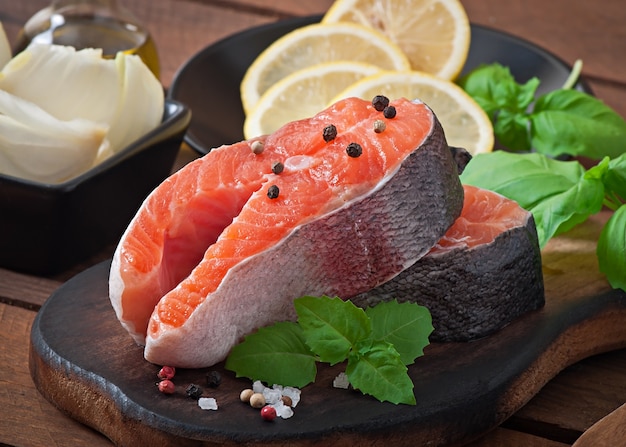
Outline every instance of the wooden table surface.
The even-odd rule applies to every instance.
[[[603,0],[597,3],[578,0],[462,0],[471,21],[505,31],[533,42],[556,54],[568,64],[582,58],[584,63],[583,74],[597,96],[626,118],[626,11],[621,0]],[[105,250],[90,261],[55,276],[37,277],[0,268],[0,446],[106,446],[111,444],[105,437],[65,416],[39,394],[31,380],[28,367],[28,352],[30,329],[37,311],[53,290],[65,281],[88,266],[111,256],[112,250]],[[475,447],[508,446],[556,447],[575,444],[581,446],[626,445],[626,434],[619,424],[613,424],[611,437],[601,424],[592,427],[599,419],[625,421],[626,383],[626,349],[598,355],[570,366],[552,380],[523,408],[499,427],[471,445]],[[161,79],[165,88],[169,86],[177,69],[198,51],[223,37],[250,27],[290,17],[323,13],[333,0],[302,2],[295,0],[273,0],[271,8],[265,0],[123,0],[124,4],[151,30],[159,51],[162,71]],[[0,17],[11,43],[26,19],[49,3],[45,0],[0,0]],[[182,147],[177,167],[196,156],[188,148]]]

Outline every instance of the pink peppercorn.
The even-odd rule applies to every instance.
[[[267,421],[272,421],[276,418],[277,414],[275,408],[269,405],[267,405],[262,408],[260,412],[263,419]]]
[[[175,373],[175,368],[170,366],[163,366],[157,374],[158,378],[163,379],[161,380],[166,379],[170,380],[174,377]]]
[[[165,394],[173,394],[175,391],[175,387],[174,383],[170,380],[169,379],[165,379],[161,381],[158,384],[159,391]]]

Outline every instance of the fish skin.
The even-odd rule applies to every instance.
[[[379,302],[396,299],[400,302],[413,302],[427,307],[431,313],[434,329],[430,337],[432,342],[463,342],[485,337],[500,330],[522,315],[543,308],[545,301],[541,254],[534,220],[531,212],[526,212],[526,221],[501,233],[491,242],[468,249],[458,248],[428,254],[387,283],[353,298],[355,304],[363,307],[372,306]]]
[[[256,329],[279,321],[296,319],[292,300],[303,295],[335,295],[347,299],[386,282],[427,253],[459,215],[463,204],[463,191],[453,159],[440,124],[433,113],[433,125],[425,141],[406,157],[395,174],[388,177],[364,197],[349,202],[337,210],[296,228],[277,245],[247,259],[231,269],[216,290],[208,295],[181,327],[163,328],[155,339],[148,330],[144,355],[151,363],[191,368],[206,367],[224,360],[231,348]],[[153,321],[158,323],[159,316],[156,311],[152,316]]]

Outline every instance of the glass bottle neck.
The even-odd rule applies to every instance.
[[[53,0],[50,6],[51,14],[85,15],[89,15],[105,17],[115,17],[132,22],[136,21],[135,17],[125,8],[118,4],[117,0]]]
[[[61,8],[71,6],[85,5],[90,6],[98,6],[106,8],[117,8],[117,0],[53,0],[51,4],[52,8]]]

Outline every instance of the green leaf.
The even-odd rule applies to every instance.
[[[533,78],[523,85],[516,82],[509,69],[497,63],[486,65],[481,65],[460,79],[458,83],[468,94],[474,98],[493,120],[500,110],[506,109],[513,112],[523,113],[533,100],[539,82],[538,78]]]
[[[314,381],[316,373],[315,357],[305,342],[303,331],[297,324],[290,322],[281,322],[271,326],[262,328],[246,337],[244,341],[233,348],[228,357],[225,365],[226,369],[234,371],[237,377],[247,377],[253,380],[260,380],[270,384],[278,384],[286,386],[302,387]]]
[[[463,183],[472,185],[495,191],[518,202],[523,208],[528,209],[545,199],[570,188],[578,182],[585,172],[584,168],[578,161],[558,161],[537,153],[519,154],[502,151],[493,151],[495,152],[475,155],[465,169],[461,177]]]
[[[535,104],[533,112],[530,117],[531,123],[531,146],[539,152],[555,157],[564,154],[588,157],[594,159],[600,159],[606,156],[613,158],[617,157],[626,150],[626,120],[599,99],[580,91],[572,89],[568,90],[556,90],[538,98]]]
[[[610,160],[607,171],[603,179],[607,192],[613,193],[613,199],[617,201],[626,201],[626,152],[619,157],[611,160]]]
[[[506,110],[501,110],[494,125],[494,133],[500,144],[513,151],[529,151],[531,147],[529,126],[529,119],[524,115]]]
[[[463,182],[497,192],[517,202],[524,208],[532,212],[536,224],[540,247],[544,246],[550,238],[573,227],[601,209],[604,197],[604,189],[602,181],[592,176],[586,177],[584,168],[578,161],[558,161],[537,153],[525,154],[515,154],[502,151],[497,151],[492,153],[476,155],[465,169],[461,177]]]
[[[599,238],[597,248],[597,254],[600,271],[605,274],[609,282],[613,288],[619,288],[626,291],[626,205],[621,205],[610,218],[604,227]]]
[[[395,300],[387,302],[382,302],[373,307],[367,308],[366,313],[372,322],[372,335],[373,339],[387,342],[393,345],[399,354],[403,364],[408,365],[413,363],[416,358],[423,355],[423,350],[429,343],[429,336],[433,330],[431,314],[427,308],[414,303],[399,303]]]
[[[544,246],[550,238],[563,233],[586,220],[589,216],[599,212],[602,207],[604,198],[604,187],[600,180],[583,176],[579,182],[564,191],[545,200],[530,209],[532,213],[536,223],[540,246]]]
[[[339,299],[341,298],[318,297],[307,296],[299,298],[294,301],[299,323],[303,330],[307,345],[319,356],[321,361],[335,364],[345,360],[353,347],[361,340],[368,338],[371,333],[371,323],[364,310],[356,306],[352,302]]]
[[[388,401],[396,404],[400,403],[415,405],[416,401],[413,391],[413,384],[407,373],[407,368],[403,363],[398,353],[391,344],[380,341],[374,343],[371,349],[363,355],[352,353],[348,360],[346,373],[351,384],[365,394],[370,395],[381,401]]]

